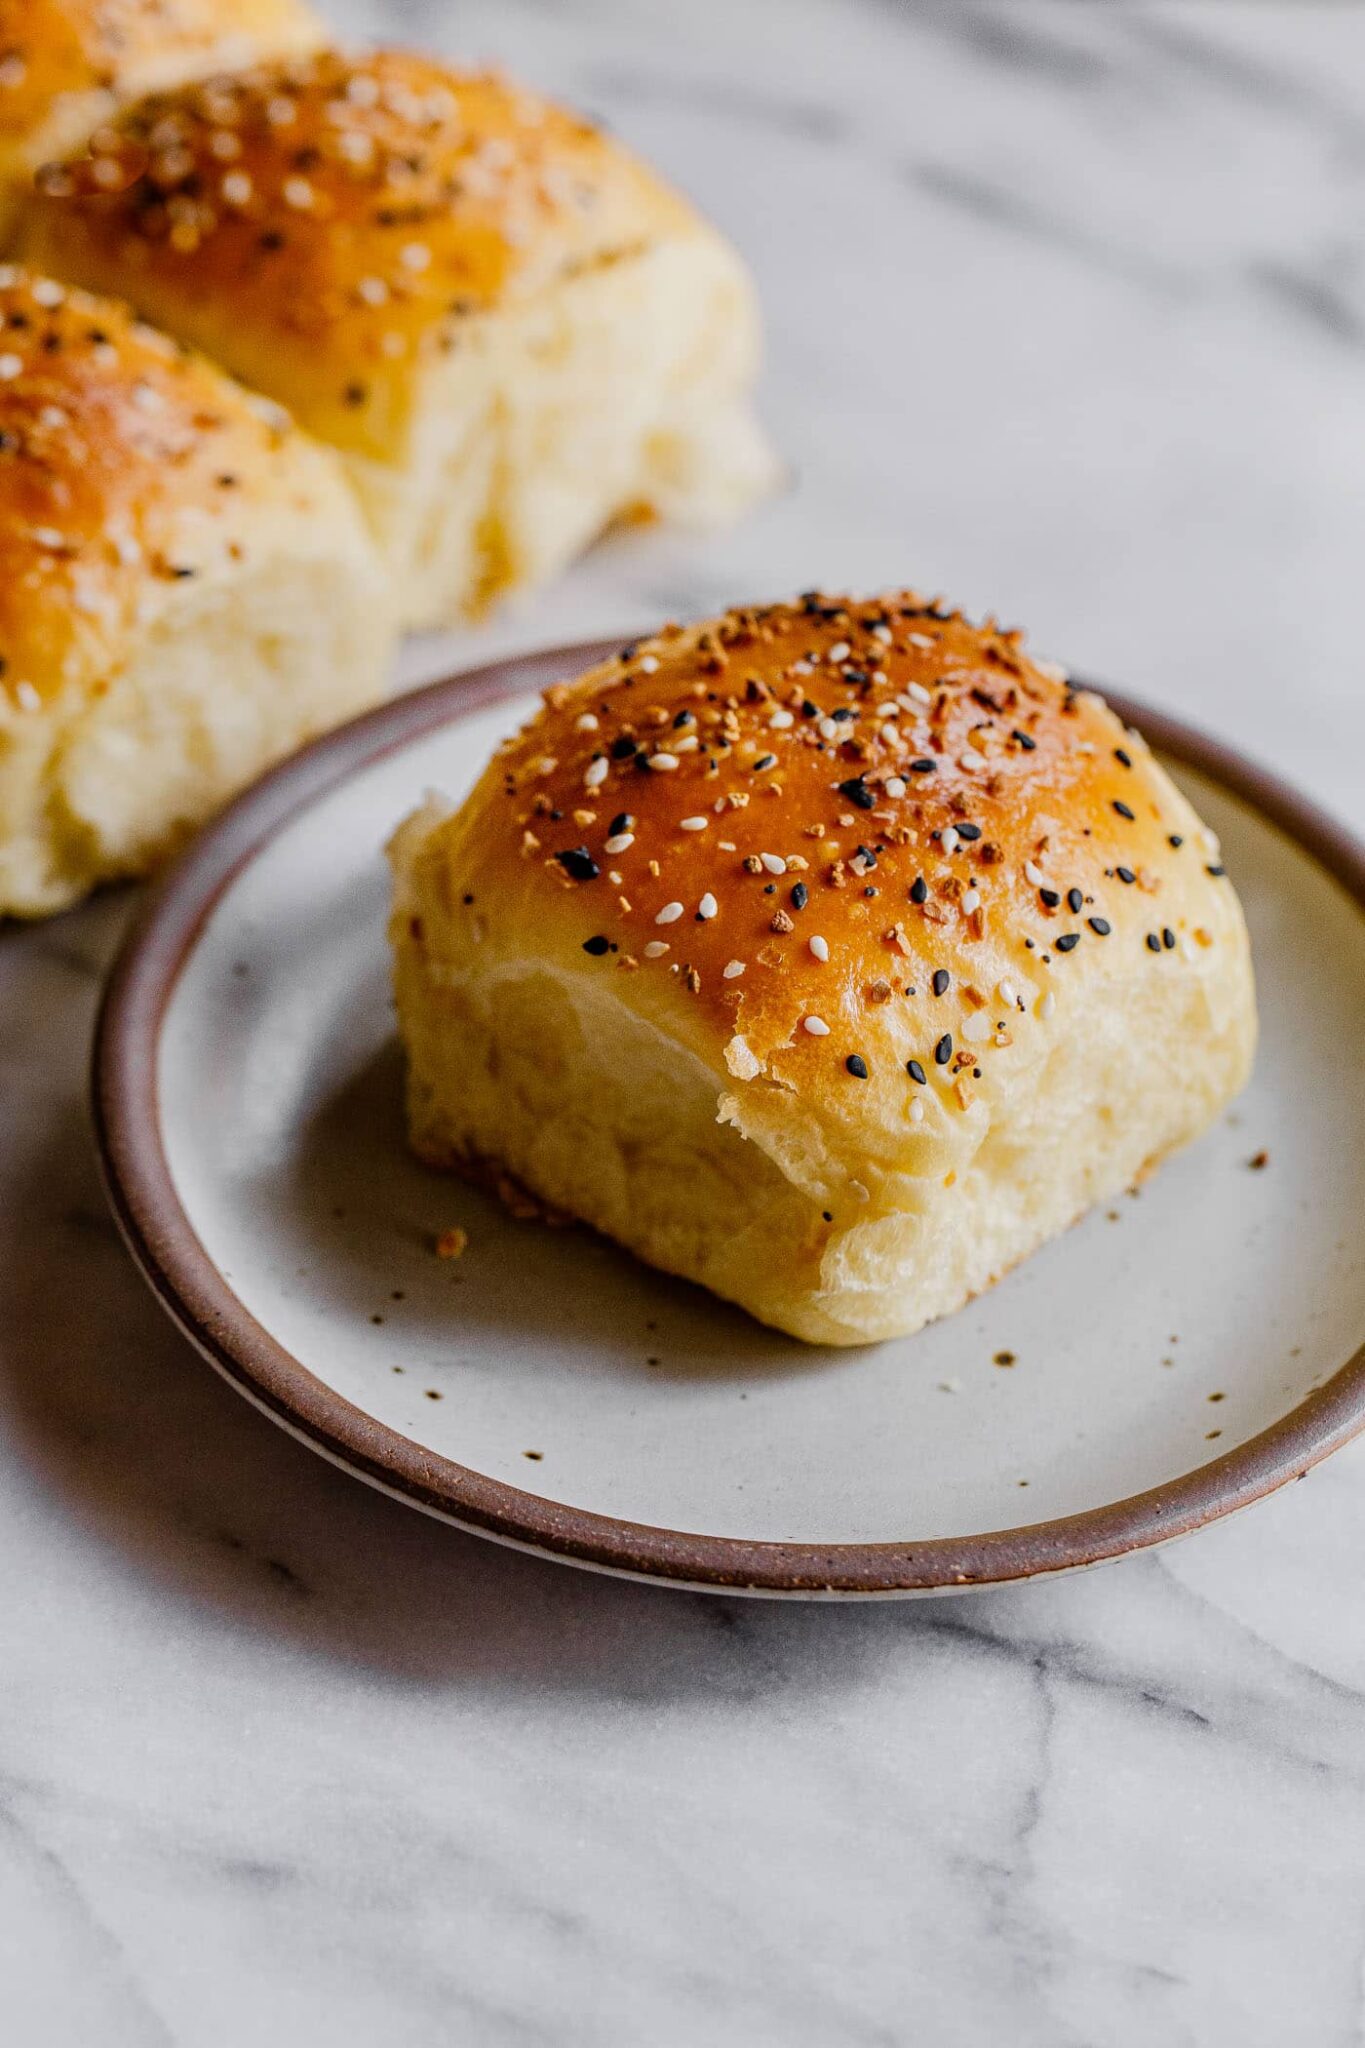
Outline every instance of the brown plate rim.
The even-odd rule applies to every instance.
[[[241,1392],[312,1448],[390,1494],[473,1533],[584,1567],[692,1588],[794,1596],[915,1594],[1006,1583],[1085,1567],[1175,1538],[1250,1504],[1298,1476],[1365,1428],[1365,1345],[1284,1417],[1238,1447],[1162,1486],[1084,1512],[1012,1529],[899,1544],[821,1544],[717,1537],[625,1521],[546,1499],[434,1454],[336,1394],[271,1337],[243,1306],[197,1237],[180,1202],[161,1140],[157,1087],[159,1036],[168,1004],[204,924],[232,879],[294,815],[370,763],[440,727],[586,667],[623,644],[621,636],[500,659],[397,698],[312,743],[241,794],[154,887],[126,937],[105,985],[92,1052],[92,1105],[98,1151],[111,1205],[129,1249],[164,1308],[202,1354]],[[1301,846],[1365,909],[1365,844],[1282,780],[1219,740],[1126,696],[1104,692],[1116,712],[1165,754],[1217,781]]]

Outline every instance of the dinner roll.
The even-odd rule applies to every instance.
[[[303,425],[341,451],[391,566],[404,620],[421,626],[479,610],[497,594],[551,575],[613,519],[646,513],[713,518],[738,510],[771,481],[771,461],[748,407],[758,330],[749,280],[732,250],[685,202],[594,126],[492,75],[460,72],[396,50],[351,56],[332,51],[145,100],[99,137],[93,155],[46,173],[24,239],[36,261],[83,284],[124,292],[142,312],[290,407]]]
[[[813,595],[642,639],[573,684],[557,685],[455,813],[422,808],[395,835],[393,940],[413,1145],[431,1163],[514,1183],[795,1336],[842,1346],[909,1331],[959,1306],[1048,1238],[1199,1133],[1247,1080],[1256,1035],[1252,972],[1244,918],[1213,837],[1144,745],[1099,699],[1023,653],[1020,636],[898,591],[869,601]]]
[[[19,203],[37,167],[78,147],[122,99],[277,54],[298,52],[322,41],[322,23],[301,0],[0,0],[0,235],[8,235]]]
[[[144,871],[261,767],[380,694],[391,640],[381,574],[362,521],[333,457],[292,428],[281,410],[132,320],[119,305],[4,266],[0,271],[0,913],[32,916],[66,907],[101,879]]]

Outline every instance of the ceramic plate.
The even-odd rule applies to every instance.
[[[1296,797],[1219,746],[1119,698],[1119,714],[1144,728],[1222,840],[1253,931],[1264,1027],[1255,1079],[1230,1115],[1141,1190],[1096,1212],[959,1314],[908,1339],[850,1352],[812,1350],[645,1266],[589,1232],[515,1221],[477,1192],[419,1167],[406,1153],[385,943],[385,837],[429,787],[459,798],[535,690],[605,651],[583,646],[498,665],[403,698],[313,746],[252,789],[203,837],[153,895],[111,976],[95,1050],[95,1109],[107,1180],[128,1244],[167,1309],[213,1365],[300,1437],[362,1477],[462,1527],[583,1564],[687,1585],[786,1593],[893,1594],[998,1582],[1084,1566],[1192,1530],[1295,1477],[1365,1424],[1365,1003],[1365,851]],[[453,1225],[469,1234],[463,1258],[436,1258],[434,1237]]]

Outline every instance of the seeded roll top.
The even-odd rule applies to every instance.
[[[936,1094],[950,1122],[1009,1071],[1017,1037],[1065,1033],[1069,985],[1078,978],[1162,975],[1173,951],[1197,958],[1241,937],[1241,914],[1223,876],[1216,843],[1139,738],[1097,698],[1024,653],[1019,633],[974,625],[908,591],[865,603],[815,595],[643,640],[574,685],[553,689],[537,718],[502,751],[467,808],[445,828],[450,890],[515,944],[510,926],[552,958],[584,955],[619,984],[620,1000],[661,1018],[701,1052],[719,1045],[736,1079],[765,1077],[846,1122],[869,1118],[868,1088],[903,1108],[878,1134],[878,1150]]]
[[[130,634],[156,610],[158,596],[267,557],[282,523],[295,530],[310,516],[334,522],[342,488],[331,459],[294,430],[279,407],[242,390],[210,365],[136,322],[123,306],[6,264],[0,269],[0,711],[20,718],[69,693],[108,686]]]
[[[221,68],[257,61],[268,55],[300,52],[323,39],[319,18],[300,0],[0,0],[0,185],[13,188],[3,196],[5,207],[22,196],[22,185],[44,160],[78,147],[121,97],[133,96]]]
[[[526,301],[556,282],[635,254],[660,238],[703,230],[693,211],[618,144],[584,120],[491,73],[458,71],[404,51],[322,52],[146,98],[98,133],[87,153],[44,171],[24,242],[33,257],[87,284],[126,292],[148,316],[217,356],[237,373],[290,406],[304,423],[345,450],[391,461],[406,438],[422,363],[457,350],[471,316]]]

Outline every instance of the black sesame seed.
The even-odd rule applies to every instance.
[[[918,1060],[911,1059],[906,1064],[909,1075],[918,1085],[927,1085],[927,1076],[923,1067]]]
[[[1059,906],[1061,898],[1059,892],[1043,886],[1039,891],[1042,902],[1049,908],[1055,908]]]
[[[608,829],[608,836],[612,837],[633,830],[636,820],[633,814],[623,812],[616,815],[612,820]]]
[[[1130,756],[1122,747],[1114,749],[1115,758],[1126,768],[1132,768],[1132,761]]]
[[[569,875],[575,880],[584,881],[598,878],[601,871],[585,845],[559,852],[555,857]]]
[[[600,957],[608,952],[610,944],[609,940],[604,935],[597,935],[590,938],[583,943],[583,950],[591,955]]]
[[[965,842],[975,842],[981,838],[981,828],[975,824],[963,822],[957,824],[956,829],[959,839]]]
[[[1136,882],[1135,872],[1124,866],[1118,866],[1115,870],[1116,875],[1122,883],[1130,885]]]
[[[921,757],[911,761],[909,765],[912,772],[923,774],[936,772],[936,763],[931,757]]]
[[[1081,889],[1072,886],[1067,893],[1067,905],[1073,914],[1079,913],[1083,906],[1084,899]]]
[[[869,1078],[867,1065],[863,1057],[857,1054],[853,1054],[847,1057],[845,1064],[847,1071],[856,1078],[865,1080]]]
[[[923,904],[927,899],[928,892],[927,885],[923,876],[918,876],[909,888],[909,900],[916,905]]]
[[[953,1047],[953,1042],[951,1034],[945,1033],[937,1043],[934,1049],[934,1058],[936,1065],[945,1066],[952,1057]]]
[[[859,808],[872,809],[876,800],[873,793],[867,786],[862,776],[858,776],[839,782],[838,790]]]
[[[634,659],[638,651],[639,642],[632,642],[621,649],[618,659],[623,663],[627,663]]]
[[[1113,800],[1113,808],[1118,815],[1130,821],[1134,821],[1135,815],[1131,808],[1120,800]]]
[[[1160,937],[1155,933],[1147,933],[1145,941],[1147,948],[1157,954],[1162,950]]]
[[[695,714],[687,709],[682,709],[675,717],[673,721],[673,729],[681,729],[695,724]]]
[[[803,882],[799,882],[791,889],[790,900],[793,908],[799,911],[806,907],[809,899],[807,886]]]
[[[613,759],[622,760],[628,758],[637,751],[637,744],[634,738],[623,734],[618,736],[612,743],[610,752]]]
[[[1111,932],[1111,925],[1106,919],[1100,916],[1093,916],[1088,921],[1091,929],[1099,936],[1108,936]]]
[[[1164,927],[1161,934],[1162,942],[1166,950],[1173,950],[1176,946],[1176,935],[1170,927]]]
[[[756,759],[753,764],[754,772],[764,772],[772,768],[776,762],[776,756],[771,753],[765,753]]]
[[[857,714],[851,707],[841,706],[834,709],[830,715],[836,722],[846,722],[854,720]]]
[[[865,898],[875,898],[878,892],[874,886],[869,885],[864,888],[862,893]]]
[[[1208,864],[1205,871],[1212,877],[1222,877],[1226,875],[1226,867],[1220,864]]]
[[[1028,734],[1021,730],[1015,729],[1012,734],[1013,739],[1026,751],[1032,751],[1036,749],[1037,742]]]
[[[932,979],[932,989],[935,996],[940,997],[947,992],[950,985],[950,974],[948,970],[941,968],[934,972]]]
[[[1080,943],[1080,933],[1067,933],[1059,936],[1055,942],[1055,949],[1061,953],[1066,953],[1074,949]]]
[[[1179,849],[1184,843],[1183,836],[1178,834],[1172,834],[1168,836],[1168,842],[1172,848]]]

